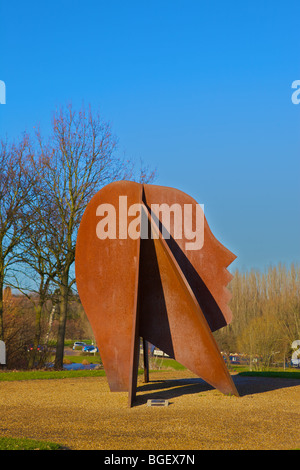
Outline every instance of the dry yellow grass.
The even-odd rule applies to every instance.
[[[149,384],[143,384],[141,376],[139,380],[136,405],[131,409],[127,407],[127,393],[110,393],[106,377],[56,380],[37,380],[18,382],[0,382],[0,437],[22,437],[52,441],[62,444],[72,449],[152,450],[251,449],[291,449],[300,448],[300,380],[245,377],[234,376],[241,397],[225,396],[202,381],[188,371],[167,371],[151,373]],[[167,398],[171,404],[167,407],[149,407],[145,404],[149,398]]]

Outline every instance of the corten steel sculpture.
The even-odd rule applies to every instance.
[[[82,218],[77,238],[75,263],[77,287],[83,306],[91,324],[104,366],[111,391],[129,391],[129,406],[132,406],[136,393],[140,343],[140,337],[156,346],[223,393],[239,395],[211,332],[227,325],[231,321],[232,315],[228,305],[230,294],[226,287],[233,276],[226,269],[236,257],[214,237],[202,212],[202,244],[191,246],[191,229],[195,230],[195,225],[188,231],[180,230],[174,216],[166,230],[160,209],[164,208],[185,210],[188,206],[192,211],[187,218],[179,220],[179,224],[190,220],[200,207],[193,198],[176,189],[119,180],[104,187],[90,201]]]

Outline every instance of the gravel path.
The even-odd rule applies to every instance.
[[[127,393],[110,393],[106,377],[51,380],[37,380],[18,382],[0,382],[0,437],[23,437],[53,441],[74,449],[147,450],[244,449],[300,449],[300,380],[289,379],[245,377],[233,376],[234,380],[241,397],[225,396],[211,387],[188,371],[165,371],[150,374],[151,383],[145,384],[139,379],[137,401],[133,408],[127,408]],[[170,403],[168,407],[148,407],[146,403],[149,398],[161,398],[168,399]]]

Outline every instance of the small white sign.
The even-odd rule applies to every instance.
[[[5,344],[4,342],[0,340],[0,364],[6,364],[6,351]]]

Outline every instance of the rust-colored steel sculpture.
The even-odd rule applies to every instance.
[[[215,238],[210,230],[202,210],[195,200],[177,189],[125,181],[119,181],[107,185],[92,198],[83,215],[77,238],[75,266],[77,287],[83,306],[91,324],[104,366],[111,391],[129,391],[128,404],[132,406],[136,393],[140,338],[155,345],[223,393],[238,395],[237,391],[214,339],[212,332],[228,324],[232,317],[228,304],[230,294],[226,287],[232,276],[226,269],[236,257]]]

